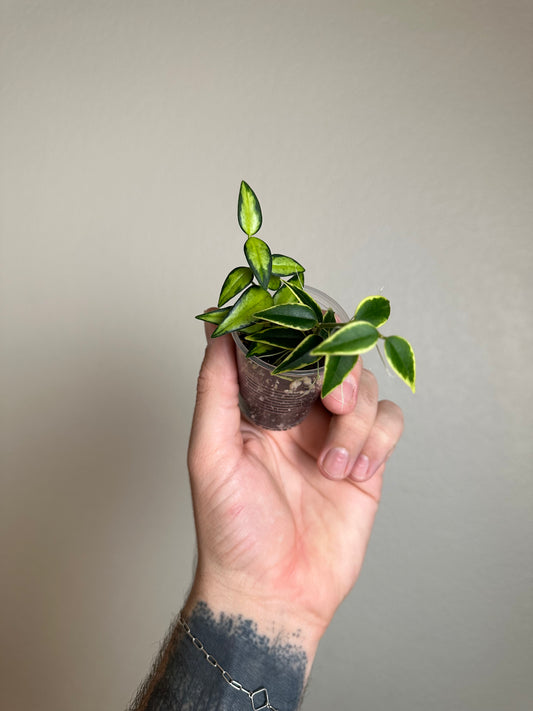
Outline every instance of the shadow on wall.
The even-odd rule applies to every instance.
[[[130,605],[151,590],[146,560],[157,562],[175,540],[168,532],[182,513],[190,524],[188,487],[185,458],[191,408],[182,404],[191,402],[194,378],[185,387],[177,376],[180,366],[176,361],[158,362],[133,344],[109,342],[99,348],[75,348],[60,354],[45,350],[33,359],[31,375],[18,367],[13,390],[18,395],[9,424],[8,461],[10,499],[0,524],[7,549],[3,556],[3,612],[1,665],[14,695],[5,700],[9,708],[71,709],[73,695],[87,699],[86,678],[110,679],[120,663],[124,665],[123,636]],[[138,628],[131,631],[131,644],[142,635]],[[113,631],[123,634],[119,641]]]

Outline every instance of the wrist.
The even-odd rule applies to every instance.
[[[321,638],[327,626],[322,620],[317,619],[314,615],[303,610],[292,600],[257,591],[243,591],[243,587],[236,582],[219,581],[210,576],[202,576],[197,572],[192,588],[183,609],[184,616],[189,616],[199,604],[205,604],[215,617],[226,616],[248,620],[254,627],[256,634],[267,640],[276,641],[280,644],[296,647],[305,655],[305,680],[307,678]]]
[[[237,614],[213,611],[206,602],[196,602],[190,611],[193,598],[189,598],[177,624],[182,630],[180,649],[188,656],[196,681],[196,687],[201,686],[209,699],[217,698],[217,708],[228,710],[268,709],[284,711],[295,711],[299,708],[308,670],[308,661],[304,650],[298,644],[279,637],[269,637],[260,633],[256,621]]]

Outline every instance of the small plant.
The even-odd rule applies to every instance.
[[[198,315],[198,319],[216,324],[213,338],[236,331],[248,350],[247,357],[256,356],[273,367],[272,375],[282,375],[290,371],[306,371],[323,367],[322,397],[326,395],[342,382],[356,363],[359,355],[368,351],[383,341],[385,357],[395,373],[415,392],[415,358],[413,349],[407,340],[396,335],[384,336],[377,330],[389,320],[390,302],[381,295],[369,296],[359,303],[352,318],[348,322],[340,323],[332,309],[323,310],[316,301],[304,288],[304,267],[293,258],[272,252],[269,246],[256,235],[262,225],[262,212],[257,196],[248,184],[242,180],[238,200],[238,222],[247,237],[243,248],[248,266],[238,266],[230,272],[222,285],[217,309]],[[233,304],[226,305],[237,297]]]

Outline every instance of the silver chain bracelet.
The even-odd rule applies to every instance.
[[[268,693],[266,688],[262,687],[254,691],[248,690],[240,683],[232,678],[231,676],[205,648],[200,640],[193,635],[189,626],[180,613],[178,620],[179,623],[193,644],[204,656],[208,663],[219,671],[224,681],[233,688],[246,694],[250,700],[252,711],[261,711],[265,710],[274,711],[278,711],[270,703]]]

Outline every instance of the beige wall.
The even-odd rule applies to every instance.
[[[184,459],[197,371],[202,350],[202,329],[191,316],[215,301],[222,276],[240,260],[242,240],[236,222],[236,194],[241,177],[258,191],[265,215],[263,235],[274,248],[304,260],[310,281],[351,309],[359,299],[382,288],[393,304],[391,327],[412,340],[418,355],[419,383],[416,397],[371,359],[386,396],[397,399],[406,412],[406,434],[388,471],[384,500],[362,577],[322,643],[304,709],[523,711],[532,698],[531,411],[532,44],[533,2],[524,0],[207,1],[2,1],[0,26],[1,428],[2,445],[0,630],[0,706],[10,711],[124,709],[187,589],[193,564],[194,536]]]

